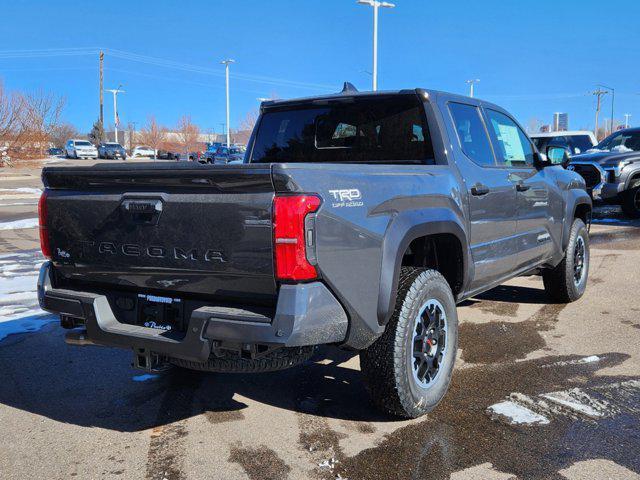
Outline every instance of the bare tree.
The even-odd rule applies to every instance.
[[[154,160],[157,156],[157,150],[160,149],[167,138],[167,129],[164,127],[158,124],[154,116],[150,116],[147,121],[147,123],[141,130],[139,134],[140,141],[144,144],[150,146],[154,151]],[[196,138],[197,140],[197,133]]]
[[[25,116],[25,100],[23,96],[19,94],[10,92],[4,88],[4,84],[0,81],[0,148],[6,148],[6,153],[11,157],[16,157],[26,140],[24,124]]]
[[[75,138],[79,136],[79,132],[72,124],[68,123],[61,123],[57,125],[52,129],[49,140],[54,146],[59,148],[63,148],[65,144],[68,139]]]
[[[189,154],[197,149],[199,142],[199,137],[200,131],[199,127],[192,122],[190,116],[184,115],[186,116],[181,117],[176,128],[181,145],[187,153],[187,161],[189,158]]]
[[[42,155],[50,140],[51,135],[60,121],[60,117],[66,101],[63,97],[59,97],[53,94],[40,90],[24,96],[25,105],[24,126],[30,141],[39,155]]]
[[[252,131],[257,121],[259,114],[258,110],[252,110],[247,113],[244,118],[240,121],[238,131]]]

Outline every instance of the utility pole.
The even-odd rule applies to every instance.
[[[625,115],[624,113],[625,121],[625,128],[629,128],[629,119],[632,115],[627,113]]]
[[[607,94],[609,92],[608,91],[600,89],[598,89],[591,93],[596,96],[597,99],[597,103],[595,117],[595,133],[597,140],[601,140],[597,138],[598,136],[598,124],[599,114],[601,107],[601,98],[602,96]]]
[[[100,50],[99,57],[99,120],[100,124],[104,127],[103,106],[103,67],[104,53]]]
[[[395,4],[384,1],[374,0],[358,0],[357,3],[363,5],[367,5],[373,7],[373,62],[372,85],[372,90],[377,91],[377,66],[378,60],[377,60],[378,18],[378,11],[380,7],[385,8],[394,8]]]
[[[611,128],[609,133],[613,133],[614,125],[614,107],[615,93],[615,89],[609,86],[601,84],[598,84],[597,87],[601,87],[607,89],[611,92],[612,97],[611,108],[611,119],[610,126]]]
[[[230,145],[230,134],[229,130],[230,118],[230,109],[229,86],[229,65],[236,62],[232,59],[227,59],[220,62],[220,63],[225,65],[225,76],[226,98],[226,120],[227,130],[226,139],[227,149]]]
[[[471,80],[466,80],[466,83],[470,85],[470,95],[469,95],[472,99],[474,96],[474,84],[480,82],[480,79],[469,79]]]
[[[118,93],[125,93],[125,91],[120,89],[122,85],[120,84],[117,89],[110,89],[104,90],[113,93],[114,109],[114,131],[115,143],[118,143],[118,128],[119,120],[117,108],[117,97]]]

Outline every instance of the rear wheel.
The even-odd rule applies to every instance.
[[[624,213],[628,216],[632,218],[640,218],[640,181],[631,188],[625,191],[621,194],[622,198],[621,206]]]
[[[283,370],[299,365],[310,359],[315,352],[315,347],[311,346],[290,348],[285,347],[275,350],[261,357],[253,359],[242,358],[240,352],[224,351],[221,356],[211,355],[209,359],[205,362],[196,362],[173,358],[168,361],[175,365],[184,368],[201,371],[229,373],[256,373]]]
[[[584,293],[587,284],[590,256],[588,232],[583,221],[579,218],[574,220],[570,233],[570,236],[564,259],[554,268],[543,271],[543,281],[545,290],[552,300],[559,303],[568,303],[578,300]]]
[[[430,412],[444,396],[450,383],[456,355],[458,322],[455,301],[448,283],[438,271],[403,266],[399,281],[396,309],[383,334],[377,341],[359,355],[365,385],[374,404],[387,413],[406,418],[414,418]]]

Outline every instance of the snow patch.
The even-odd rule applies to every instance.
[[[612,405],[608,402],[595,399],[579,388],[575,388],[567,391],[561,391],[542,394],[541,397],[584,416],[594,419],[599,419],[615,413]]]
[[[27,219],[23,219],[14,221],[6,222],[0,222],[0,231],[5,230],[12,230],[32,228],[38,227],[39,223],[38,218],[31,218]]]
[[[548,368],[556,366],[563,366],[572,365],[585,364],[599,362],[602,358],[596,355],[590,355],[592,356],[584,357],[579,359],[567,361],[562,361],[556,362],[551,364],[543,365],[543,368]]]
[[[550,423],[548,418],[533,411],[526,407],[509,400],[489,406],[487,411],[491,414],[499,415],[508,419],[509,423],[521,425],[525,424],[530,425],[534,424],[545,425]]]
[[[19,188],[0,188],[0,192],[21,193],[26,193],[30,194],[39,195],[42,193],[42,190],[38,188],[21,187]]]
[[[0,207],[23,206],[30,205],[36,205],[39,203],[37,202],[17,202],[15,203],[0,203]]]
[[[158,375],[150,374],[140,374],[142,375],[137,375],[132,377],[133,380],[137,382],[143,382],[154,379],[158,377]]]
[[[31,332],[37,331],[46,325],[53,322],[57,321],[57,317],[52,315],[48,315],[44,312],[40,311],[40,313],[28,316],[24,316],[24,313],[20,313],[19,318],[11,319],[11,317],[3,318],[0,314],[0,341],[12,334]]]

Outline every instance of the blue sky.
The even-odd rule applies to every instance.
[[[64,118],[86,132],[98,115],[97,48],[106,48],[105,88],[113,88],[122,83],[126,93],[119,98],[120,119],[124,124],[134,120],[140,127],[152,113],[163,125],[174,126],[181,115],[190,114],[203,130],[221,132],[224,119],[224,69],[219,60],[232,57],[238,63],[232,66],[232,128],[258,104],[257,97],[299,97],[337,91],[346,79],[362,90],[370,89],[371,52],[372,10],[351,0],[191,1],[31,1],[14,1],[3,4],[0,22],[0,76],[8,88],[26,90],[44,89],[67,97]],[[396,0],[397,8],[380,12],[379,89],[426,87],[466,94],[465,79],[480,78],[475,95],[508,108],[526,127],[532,117],[549,124],[555,111],[568,111],[572,128],[593,127],[595,99],[588,94],[599,82],[616,88],[616,118],[631,112],[631,124],[640,123],[640,27],[640,3],[636,0],[609,2],[566,0],[509,1],[495,0],[444,2],[432,0]],[[105,95],[105,123],[113,122],[112,99]],[[604,117],[610,116],[610,98],[605,97]],[[141,61],[133,61],[131,54],[142,55]],[[75,55],[56,55],[62,51]]]

